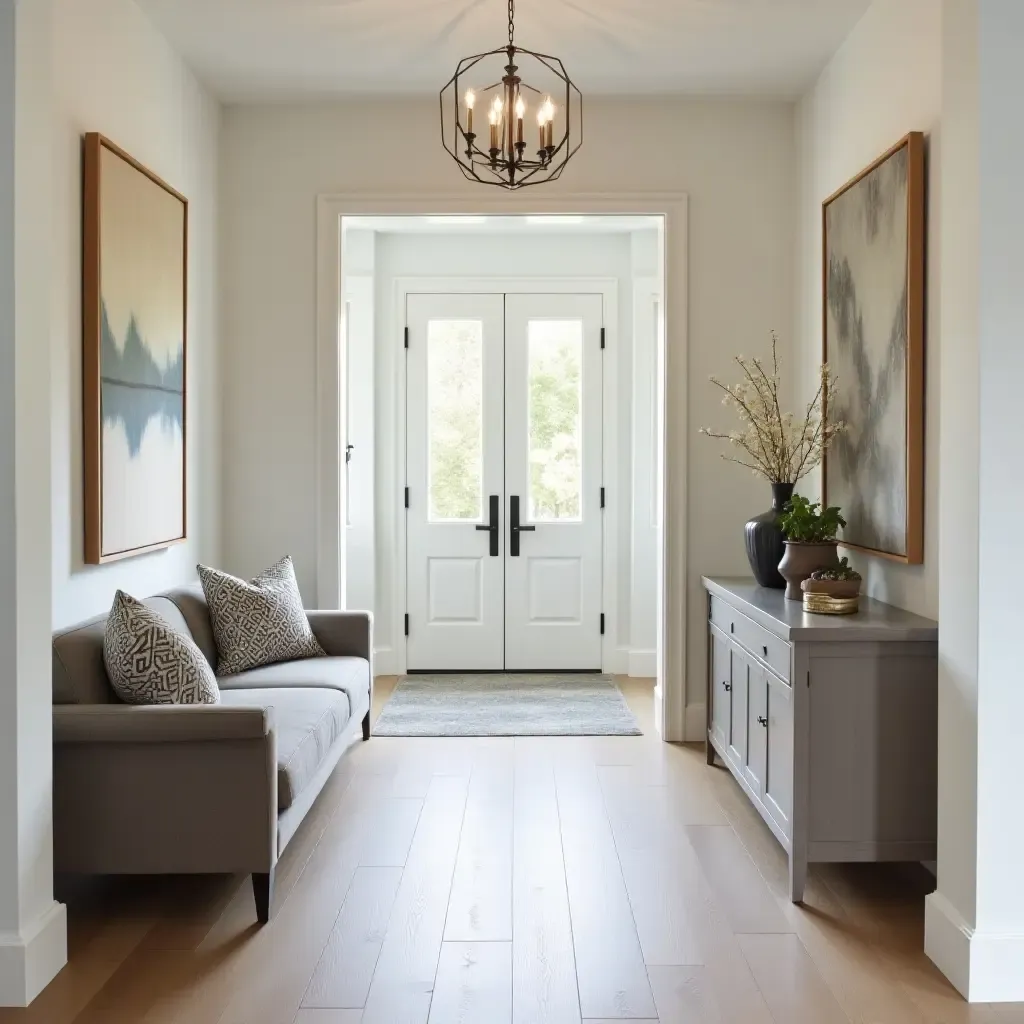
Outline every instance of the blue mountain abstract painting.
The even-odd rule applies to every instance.
[[[158,419],[162,430],[182,430],[184,409],[183,348],[179,348],[172,361],[164,368],[157,363],[141,335],[134,315],[130,318],[123,348],[118,347],[110,323],[106,302],[101,302],[101,406],[104,425],[121,423],[127,437],[130,456],[135,459],[139,456],[145,431],[151,420]]]

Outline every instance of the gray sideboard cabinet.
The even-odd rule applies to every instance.
[[[846,617],[804,614],[801,603],[786,600],[782,591],[760,588],[752,579],[703,578],[708,597],[707,760],[713,765],[717,754],[789,855],[791,900],[801,902],[809,862],[932,860],[936,855],[937,763],[937,623],[865,597],[858,613]]]

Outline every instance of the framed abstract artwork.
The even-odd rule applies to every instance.
[[[90,133],[84,139],[83,249],[83,362],[85,562],[94,565],[163,548],[186,539],[186,350],[188,201],[180,194],[102,135]]]
[[[923,562],[925,186],[923,134],[911,133],[823,203],[823,325],[824,359],[837,379],[837,394],[828,415],[846,424],[829,449],[822,465],[823,502],[840,506],[847,524],[839,540],[844,546],[912,565]]]

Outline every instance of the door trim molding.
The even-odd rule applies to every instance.
[[[345,552],[341,522],[343,506],[341,462],[344,445],[346,385],[342,355],[342,230],[344,217],[440,215],[563,214],[645,215],[662,217],[665,301],[663,423],[661,440],[663,477],[660,557],[661,601],[658,628],[658,681],[655,706],[657,727],[665,740],[699,739],[686,734],[687,655],[691,644],[701,644],[703,633],[698,628],[688,637],[687,618],[689,573],[687,544],[688,402],[688,198],[685,192],[636,193],[632,192],[588,193],[557,189],[546,195],[525,197],[465,191],[461,193],[322,194],[317,197],[317,268],[316,291],[317,354],[316,432],[316,502],[317,602],[322,608],[344,608]]]
[[[605,277],[459,277],[410,276],[395,278],[392,300],[396,326],[406,325],[408,296],[415,294],[594,294],[602,296],[602,315],[606,333],[606,347],[602,357],[605,361],[618,352],[618,280]],[[616,502],[612,501],[604,509],[602,540],[602,601],[607,626],[601,641],[601,659],[603,672],[623,672],[617,649],[618,517]],[[389,350],[397,372],[393,376],[393,401],[396,412],[393,455],[396,472],[390,499],[396,509],[402,504],[405,481],[407,426],[407,379],[404,343],[398,330],[390,338],[379,338],[378,351]],[[407,518],[401,515],[395,519],[395,534],[391,539],[396,556],[391,586],[393,598],[391,636],[399,639],[392,654],[397,674],[406,672],[408,639],[400,627],[407,604]],[[617,437],[618,401],[617,374],[609,374],[607,363],[602,363],[602,482],[610,494],[618,495],[617,460],[612,449]]]

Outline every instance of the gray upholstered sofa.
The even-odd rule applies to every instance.
[[[55,870],[76,873],[252,873],[258,920],[269,919],[275,864],[344,752],[361,729],[364,741],[370,734],[372,623],[368,612],[309,611],[309,623],[328,657],[275,664],[220,679],[221,704],[186,706],[131,706],[119,702],[109,683],[103,661],[104,615],[53,634],[54,846]],[[198,586],[164,593],[145,602],[178,629],[188,632],[216,669],[216,648],[206,603]]]

